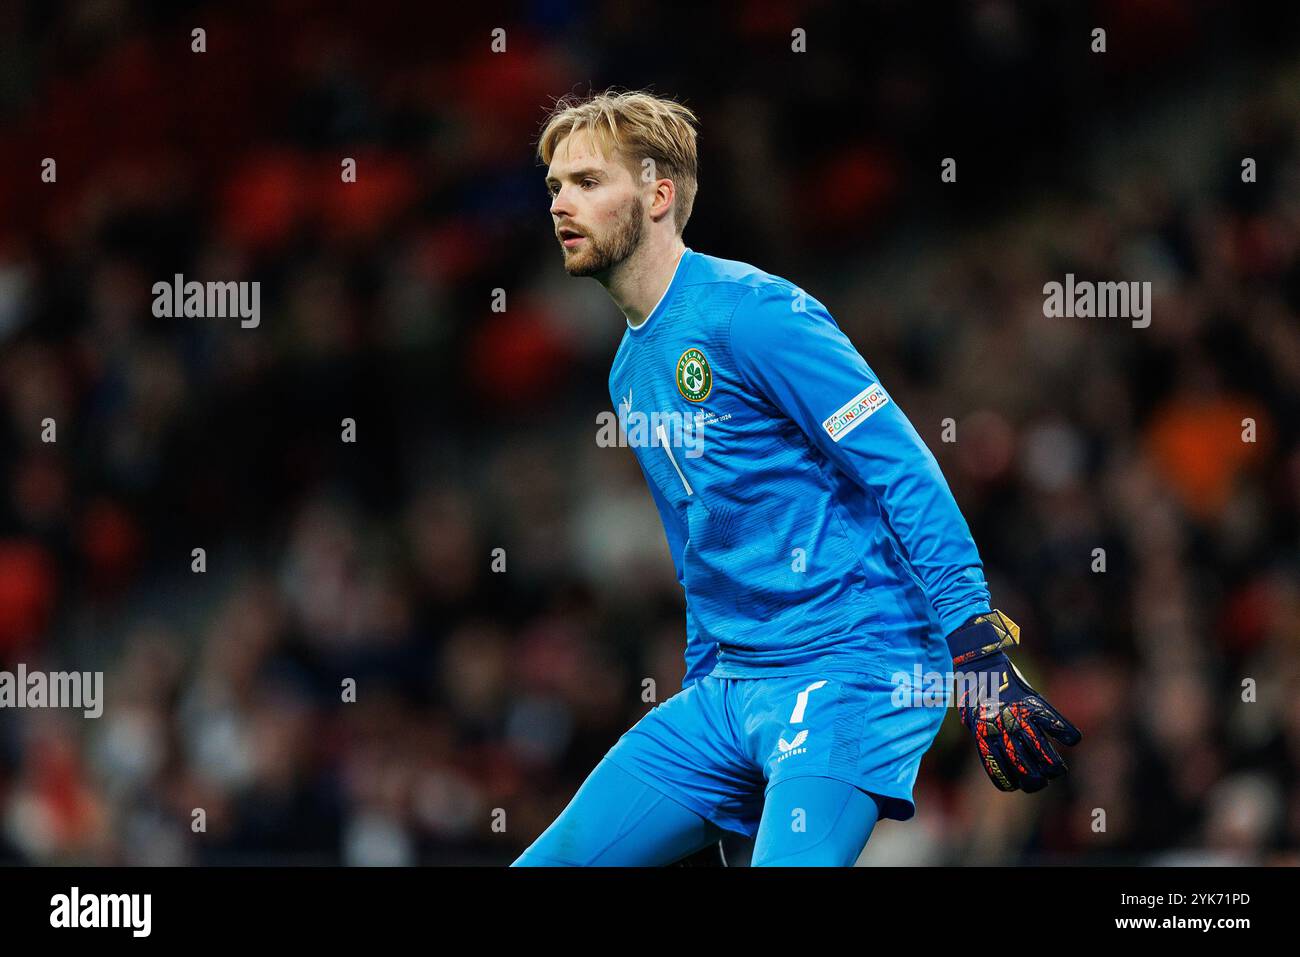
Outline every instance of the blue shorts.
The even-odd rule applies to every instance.
[[[842,780],[878,797],[883,817],[906,821],[916,812],[911,795],[921,760],[941,727],[946,708],[901,705],[894,670],[873,662],[860,671],[819,671],[775,677],[739,678],[704,677],[650,711],[615,744],[605,758],[720,827],[751,837],[757,833],[767,790],[783,780],[807,775]]]

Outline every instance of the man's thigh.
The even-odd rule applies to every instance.
[[[511,866],[660,866],[672,863],[718,840],[721,831],[707,820],[608,761],[602,760],[558,818]]]
[[[516,863],[609,864],[613,862],[646,865],[670,863],[718,839],[722,828],[751,836],[756,833],[762,806],[764,777],[740,749],[734,737],[734,683],[706,676],[652,710],[618,740],[563,813]]]
[[[744,682],[706,676],[650,711],[611,748],[605,759],[723,829],[753,837],[756,833],[762,808],[765,778],[736,735],[743,721],[738,704]]]
[[[750,866],[807,866],[848,867],[855,863],[867,841],[878,817],[879,809],[874,797],[854,785],[832,778],[801,776],[779,782],[769,789]]]

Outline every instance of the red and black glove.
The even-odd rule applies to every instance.
[[[1020,627],[997,609],[986,615],[980,615],[947,637],[957,681],[959,714],[962,722],[974,735],[984,769],[999,790],[1035,792],[1047,786],[1049,780],[1065,774],[1068,768],[1050,739],[1072,746],[1080,742],[1082,733],[1027,683],[1003,650],[1018,645]]]

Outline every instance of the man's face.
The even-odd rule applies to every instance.
[[[563,251],[565,269],[572,276],[596,276],[607,272],[634,252],[641,241],[645,214],[638,183],[627,166],[616,158],[603,157],[594,147],[588,134],[582,131],[565,137],[556,148],[549,166],[546,183],[552,198],[551,211],[554,229]]]

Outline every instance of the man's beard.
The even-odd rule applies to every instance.
[[[644,209],[641,197],[633,197],[624,209],[624,214],[615,225],[608,236],[602,239],[593,234],[587,234],[585,248],[575,254],[565,254],[565,269],[572,277],[589,277],[605,273],[629,257],[637,249],[642,238]]]

